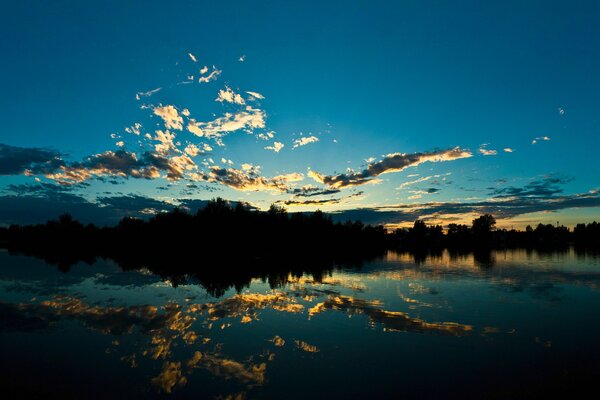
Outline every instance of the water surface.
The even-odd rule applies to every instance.
[[[433,256],[390,253],[359,268],[341,269],[325,274],[290,276],[276,279],[253,279],[248,287],[205,287],[191,278],[177,285],[146,270],[124,271],[111,261],[98,261],[91,265],[81,263],[64,272],[37,259],[0,252],[0,369],[3,391],[13,398],[35,395],[45,398],[264,398],[268,399],[427,398],[532,398],[561,393],[567,396],[594,386],[600,374],[600,258],[572,251],[542,254],[533,251],[515,250],[453,256],[446,252]]]

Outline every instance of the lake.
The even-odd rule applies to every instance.
[[[365,262],[358,268],[342,268],[320,274],[291,274],[278,279],[255,278],[247,285],[215,288],[205,281],[201,283],[191,278],[177,283],[146,270],[124,271],[112,261],[100,260],[92,264],[78,263],[65,272],[36,258],[0,252],[0,353],[1,383],[6,397],[75,398],[337,399],[366,398],[532,398],[561,394],[566,397],[596,386],[600,371],[600,257],[571,250],[555,253],[515,250],[453,255],[447,252],[431,255],[388,252],[384,257]]]

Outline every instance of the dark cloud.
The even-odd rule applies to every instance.
[[[334,219],[339,221],[352,220],[360,220],[369,224],[376,224],[410,222],[428,215],[464,214],[471,213],[483,214],[489,213],[501,219],[510,218],[529,213],[545,211],[556,211],[571,208],[579,208],[600,207],[600,192],[596,191],[585,193],[559,196],[537,197],[533,198],[529,197],[494,198],[477,202],[432,202],[415,205],[411,204],[366,208],[342,211],[332,214]]]
[[[77,219],[85,223],[95,223],[99,225],[111,225],[117,223],[122,217],[129,216],[143,218],[148,217],[152,212],[169,210],[177,206],[184,208],[193,213],[206,205],[206,200],[181,198],[174,204],[139,195],[107,195],[91,200],[75,193],[70,188],[51,184],[38,183],[33,185],[10,185],[4,190],[7,194],[0,196],[0,224],[18,223],[23,224],[42,223],[63,213],[69,212]],[[347,210],[331,213],[336,221],[359,220],[369,224],[379,224],[409,222],[427,216],[441,216],[450,214],[489,213],[501,219],[542,211],[557,211],[562,209],[600,207],[600,191],[594,190],[587,193],[564,195],[556,195],[557,189],[539,189],[568,181],[564,178],[548,177],[528,184],[521,191],[513,190],[520,195],[508,196],[501,194],[486,200],[467,202],[431,202],[420,204],[404,204]],[[283,205],[315,205],[338,204],[348,197],[359,196],[363,192],[358,192],[347,197],[313,200],[289,200]]]
[[[366,184],[370,182],[379,175],[391,172],[397,172],[409,167],[418,165],[425,162],[438,162],[449,161],[464,158],[471,157],[472,153],[457,147],[452,149],[409,154],[405,153],[399,153],[389,154],[381,160],[370,164],[362,171],[329,176],[310,171],[309,175],[318,182],[334,188],[339,188],[355,186]]]
[[[61,153],[52,149],[40,148],[27,148],[0,144],[0,175],[44,175],[62,184],[71,184],[85,181],[92,178],[102,179],[106,177],[127,177],[151,179],[158,178],[161,172],[165,172],[168,179],[173,180],[183,179],[185,171],[195,168],[195,164],[187,155],[169,156],[153,151],[146,151],[139,157],[134,153],[123,150],[108,151],[90,156],[79,162],[64,162]],[[113,179],[109,183],[119,183]]]
[[[43,223],[50,219],[56,218],[63,213],[69,213],[78,220],[84,223],[94,223],[100,225],[114,225],[122,218],[128,216],[142,218],[147,217],[149,212],[154,212],[170,210],[176,206],[169,203],[143,196],[135,195],[124,195],[99,197],[96,201],[92,201],[80,195],[73,193],[67,188],[56,185],[47,184],[38,189],[36,185],[15,185],[11,188],[19,192],[0,196],[0,223],[5,225],[13,223],[22,224],[30,224]]]
[[[289,206],[314,205],[329,205],[336,204],[340,203],[341,199],[336,198],[334,199],[309,200],[299,201],[293,200],[289,200],[276,203]]]
[[[534,180],[522,187],[489,188],[493,190],[491,194],[499,198],[516,196],[525,197],[546,197],[555,195],[563,192],[563,189],[559,186],[572,181],[572,178],[568,178],[554,175],[547,175],[540,179]]]
[[[62,183],[81,182],[93,178],[101,178],[105,176],[118,177],[127,177],[153,179],[160,177],[160,172],[166,172],[167,179],[174,180],[182,179],[185,171],[195,165],[188,156],[169,157],[153,152],[145,152],[138,158],[136,154],[122,150],[108,151],[87,157],[84,161],[61,166],[51,173],[47,173],[48,177]]]
[[[301,188],[295,188],[289,191],[288,193],[292,194],[297,197],[310,197],[322,195],[330,195],[339,193],[341,191],[338,189],[322,189],[315,187],[310,186],[306,186]]]
[[[315,200],[296,200],[278,201],[277,204],[289,206],[294,206],[317,205],[329,205],[341,203],[344,200],[360,196],[365,192],[361,191],[344,197],[338,198],[325,199]]]
[[[120,214],[135,214],[139,213],[168,211],[174,208],[173,204],[147,197],[138,195],[127,195],[124,196],[99,197],[97,200],[100,206],[111,208]]]
[[[260,167],[250,165],[243,169],[227,168],[216,166],[211,166],[208,172],[203,172],[199,174],[199,178],[208,182],[217,182],[234,189],[241,191],[268,191],[284,193],[291,189],[290,183],[299,181],[305,178],[303,175],[298,173],[294,173],[267,178],[260,175]]]
[[[57,191],[53,192],[49,192],[43,195],[38,194],[20,195],[8,195],[0,196],[0,223],[7,224],[15,223],[22,224],[29,224],[42,223],[52,218],[55,218],[66,212],[70,213],[79,220],[86,223],[91,222],[102,224],[102,225],[116,223],[119,217],[118,215],[113,215],[111,208],[103,208],[98,205],[87,200],[81,196],[70,193]]]
[[[52,173],[60,167],[64,165],[64,161],[61,158],[62,154],[52,149],[40,148],[27,148],[7,145],[0,143],[0,175],[40,174]]]
[[[62,193],[71,191],[75,188],[71,186],[56,185],[51,183],[40,182],[35,184],[10,184],[6,186],[3,190],[6,192],[10,192],[19,195],[37,194],[46,195],[50,195],[50,193]]]
[[[209,203],[209,200],[191,199],[178,199],[178,206],[187,210],[191,213],[194,213],[203,208]],[[239,204],[241,204],[247,208],[253,210],[258,210],[257,208],[243,201],[226,201],[230,206],[235,207]]]
[[[147,218],[157,212],[168,211],[176,207],[181,207],[193,213],[207,204],[208,200],[191,199],[185,198],[177,199],[175,204],[136,194],[116,195],[109,193],[91,200],[73,192],[72,187],[52,184],[37,184],[33,185],[8,185],[6,194],[0,196],[0,225],[19,224],[32,224],[43,223],[50,219],[56,218],[64,213],[69,213],[76,219],[84,223],[92,223],[103,226],[116,224],[123,217]],[[256,209],[245,202],[240,202],[251,209]],[[239,202],[230,201],[231,206],[236,206]]]

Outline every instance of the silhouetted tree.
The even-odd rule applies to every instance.
[[[489,214],[485,214],[476,219],[472,220],[472,230],[475,235],[481,235],[488,236],[495,229],[496,221],[494,217]]]

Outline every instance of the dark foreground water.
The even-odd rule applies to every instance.
[[[569,398],[597,385],[600,374],[600,258],[573,252],[544,254],[519,250],[484,255],[451,257],[448,253],[416,259],[410,254],[389,253],[385,258],[364,264],[360,270],[341,270],[316,281],[312,276],[291,277],[281,286],[255,279],[248,288],[227,290],[223,296],[213,297],[200,285],[192,283],[176,286],[146,271],[124,272],[110,261],[76,265],[67,273],[36,259],[0,252],[0,390],[4,398],[32,397],[49,398],[266,398],[270,399],[427,398],[534,398],[560,394]]]

